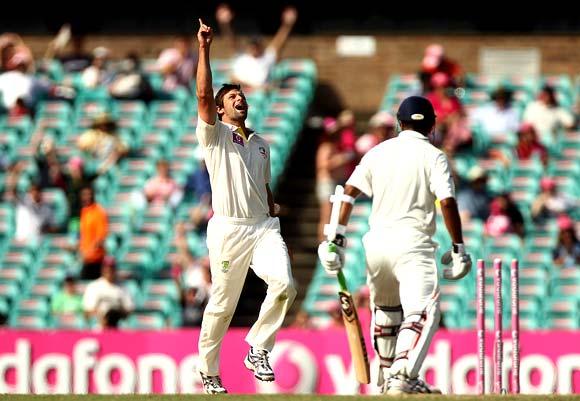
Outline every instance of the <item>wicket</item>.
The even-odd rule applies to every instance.
[[[493,263],[494,275],[494,328],[493,377],[493,392],[499,394],[504,393],[503,380],[503,325],[502,264],[502,259],[496,258]],[[519,376],[520,366],[519,316],[519,263],[517,259],[512,259],[510,268],[511,290],[511,319],[512,355],[512,369],[511,392],[515,394],[519,394],[520,388]],[[476,316],[478,352],[477,377],[477,390],[480,395],[485,393],[485,291],[485,261],[478,258],[477,265],[477,294],[476,303],[477,311]]]

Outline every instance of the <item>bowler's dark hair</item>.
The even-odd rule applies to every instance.
[[[223,84],[221,88],[220,88],[215,96],[215,103],[217,107],[219,107],[223,108],[224,104],[223,103],[223,99],[226,94],[230,91],[232,90],[236,90],[241,91],[241,86],[237,84],[226,83],[224,84]]]

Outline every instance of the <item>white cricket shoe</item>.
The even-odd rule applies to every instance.
[[[225,394],[228,392],[223,385],[219,376],[209,376],[204,374],[200,372],[204,391],[207,394]]]
[[[268,351],[254,348],[255,347],[251,347],[244,361],[245,366],[250,370],[254,372],[254,376],[258,379],[262,381],[274,381],[274,373],[269,363],[268,356]]]
[[[413,394],[441,394],[442,392],[438,389],[431,387],[421,379],[417,378],[412,379],[404,375],[398,374],[399,375],[390,376],[387,381],[385,394],[390,395]]]

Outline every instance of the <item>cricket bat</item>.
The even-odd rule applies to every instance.
[[[347,335],[349,346],[357,380],[361,383],[366,384],[370,383],[370,371],[367,351],[362,331],[355,304],[351,294],[348,290],[345,277],[341,269],[338,274],[338,280],[340,289],[338,293],[344,323]],[[324,232],[329,242],[335,239],[337,227],[339,222],[339,216],[341,204],[341,198],[344,192],[344,188],[340,185],[337,185],[335,192],[330,200],[333,205],[332,207],[330,223],[325,228]],[[336,245],[332,243],[329,245],[331,252]]]

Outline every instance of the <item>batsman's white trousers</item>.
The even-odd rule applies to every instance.
[[[270,217],[258,219],[239,219],[214,216],[209,222],[207,232],[207,242],[210,260],[212,280],[211,296],[204,312],[199,341],[199,371],[210,376],[219,375],[219,355],[221,344],[234,313],[242,290],[249,267],[268,285],[267,294],[262,304],[258,318],[246,336],[246,340],[251,346],[271,351],[274,345],[275,337],[283,322],[286,314],[296,295],[287,248],[281,236],[279,219]]]
[[[381,307],[395,307],[401,305],[403,310],[404,318],[403,324],[414,315],[424,315],[428,317],[420,323],[424,326],[421,331],[422,341],[414,338],[415,333],[409,330],[402,330],[397,339],[397,353],[410,347],[411,354],[416,357],[409,358],[410,366],[406,367],[408,373],[416,374],[422,363],[432,336],[438,325],[439,319],[439,303],[438,299],[439,289],[437,271],[435,260],[436,244],[426,235],[416,230],[402,228],[392,229],[371,229],[363,238],[367,262],[367,279],[369,287],[371,305]],[[375,330],[371,326],[371,334]],[[421,349],[412,349],[416,347]]]

